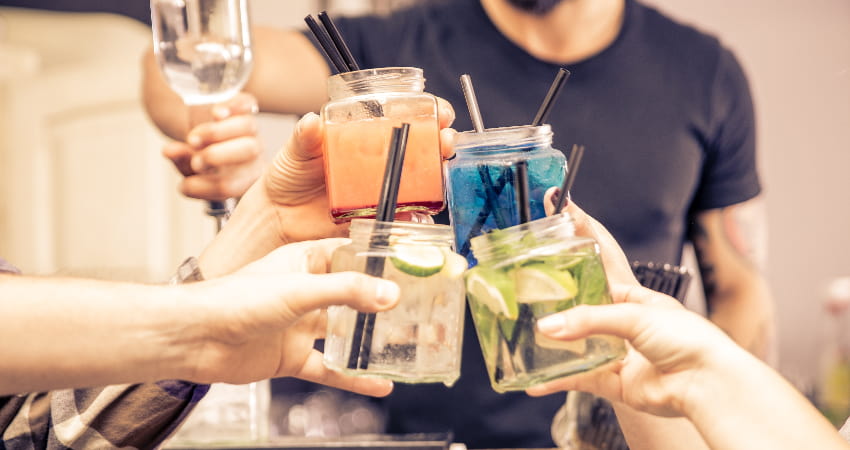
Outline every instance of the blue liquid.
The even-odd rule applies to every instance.
[[[470,268],[477,264],[477,260],[473,257],[469,243],[471,238],[491,231],[520,224],[520,214],[517,201],[515,161],[526,160],[528,166],[531,221],[545,217],[543,197],[548,188],[562,185],[564,176],[565,158],[559,151],[551,150],[546,152],[526,150],[522,152],[481,158],[459,156],[447,166],[447,198],[450,217],[455,236],[456,251],[467,259]]]

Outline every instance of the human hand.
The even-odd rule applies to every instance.
[[[180,186],[181,193],[187,197],[210,200],[223,200],[227,198],[242,196],[249,187],[261,174],[263,165],[262,156],[262,146],[257,136],[257,127],[254,115],[257,111],[257,101],[251,94],[241,93],[232,99],[215,105],[211,109],[203,106],[191,107],[194,116],[192,121],[198,124],[187,133],[186,142],[173,141],[164,146],[163,155],[171,160],[184,177]]]
[[[327,274],[332,251],[349,240],[343,239],[326,239],[287,245],[231,275],[216,279],[182,286],[190,292],[194,314],[193,324],[199,324],[200,331],[192,342],[198,343],[188,351],[191,368],[188,379],[201,382],[245,383],[272,377],[290,376],[372,396],[385,396],[392,390],[392,383],[387,380],[347,376],[326,368],[322,362],[323,354],[313,348],[316,339],[324,337],[327,313],[321,308],[341,304],[366,312],[376,312],[392,308],[398,300],[399,288],[395,283],[353,272]]]
[[[257,182],[253,184],[241,199],[226,225],[198,258],[204,274],[213,277],[227,274],[287,243],[334,237],[345,237],[348,231],[348,224],[336,224],[330,219],[327,196],[325,191],[322,149],[323,136],[321,119],[316,114],[308,113],[298,123],[292,136]],[[440,127],[448,126],[454,118],[454,113],[450,105],[443,100],[438,99]],[[451,154],[451,130],[444,127],[441,131],[441,152],[445,158]],[[409,215],[400,220],[429,222],[432,218],[419,215]]]
[[[580,306],[538,320],[540,331],[555,339],[569,340],[583,338],[593,334],[608,334],[626,339],[632,346],[623,360],[597,369],[540,385],[527,390],[528,395],[539,396],[562,390],[574,390],[585,391],[654,415],[672,417],[686,415],[693,403],[688,395],[699,390],[700,384],[713,377],[721,377],[728,368],[729,356],[743,351],[718,328],[702,317],[685,309],[673,298],[640,286],[617,284],[610,287],[616,304],[608,305]]]

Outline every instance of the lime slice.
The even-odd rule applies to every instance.
[[[442,272],[449,280],[455,280],[459,278],[464,274],[468,267],[468,261],[463,257],[448,249],[443,249],[444,255],[446,259]]]
[[[399,270],[407,274],[419,277],[427,277],[438,273],[443,267],[445,263],[445,256],[439,247],[416,245],[396,244],[392,246],[394,256],[390,258],[393,265]]]
[[[477,303],[485,306],[494,313],[512,320],[518,318],[518,308],[512,279],[503,271],[476,267],[467,271],[466,280],[467,294]]]
[[[516,284],[517,297],[520,302],[527,303],[566,300],[572,299],[578,293],[578,287],[576,281],[568,271],[560,271],[546,265],[534,265],[517,268],[513,273]]]

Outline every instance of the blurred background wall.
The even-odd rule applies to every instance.
[[[135,19],[99,36],[126,36],[126,48],[94,49],[70,62],[69,49],[56,47],[74,29],[45,27],[23,42],[9,42],[10,35],[21,35],[15,24],[0,17],[0,45],[6,46],[0,63],[0,144],[0,173],[3,192],[0,205],[0,254],[24,254],[23,269],[40,274],[72,266],[81,258],[96,261],[125,261],[124,275],[144,279],[162,279],[185,255],[195,253],[212,234],[213,223],[203,217],[199,203],[176,197],[174,172],[159,155],[160,138],[145,120],[136,93],[138,52],[147,45],[148,1],[38,0],[0,1],[0,6],[26,6],[81,11],[109,10]],[[828,323],[821,306],[829,280],[850,274],[850,177],[845,173],[850,165],[850,0],[714,0],[647,0],[673,16],[719,36],[737,54],[749,76],[756,104],[761,169],[768,202],[771,259],[767,275],[777,301],[781,371],[805,389],[813,384]],[[304,15],[324,9],[349,15],[372,10],[383,11],[406,2],[386,0],[317,1],[313,0],[251,0],[255,22],[275,26],[301,26]],[[144,167],[132,183],[123,182],[121,193],[104,191],[101,185],[91,184],[90,174],[119,173],[114,168]],[[262,132],[271,153],[289,133],[294,118],[262,116]],[[107,108],[119,106],[125,115],[117,122],[135,124],[142,139],[129,144],[127,138],[102,136],[116,121]],[[36,125],[8,120],[13,111],[29,111],[44,118]],[[71,92],[91,93],[100,90],[115,96],[94,101],[73,100]],[[28,214],[28,222],[10,228],[8,214]],[[36,152],[35,159],[10,158],[11,153]],[[76,70],[88,70],[87,75],[57,81]],[[27,205],[41,207],[37,213],[24,212]],[[14,59],[20,73],[7,73]],[[105,88],[124,78],[113,93]],[[79,272],[98,272],[95,267],[79,267]],[[91,130],[98,130],[100,143],[92,140]],[[60,251],[47,239],[64,243]],[[141,257],[146,269],[130,261]],[[105,67],[103,61],[106,54],[115,55]],[[97,78],[90,70],[101,63]],[[79,111],[91,115],[79,120]],[[67,182],[79,186],[76,194]],[[110,73],[111,82],[99,79]],[[26,227],[44,228],[32,233]],[[22,138],[21,133],[41,133]],[[112,175],[111,183],[123,180]]]

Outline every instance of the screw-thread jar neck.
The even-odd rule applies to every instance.
[[[518,256],[524,259],[535,256],[551,254],[564,248],[582,244],[592,239],[575,236],[575,224],[567,212],[498,230],[494,230],[489,233],[472,238],[470,242],[472,251],[476,259],[482,264],[493,264],[500,265],[513,263]]]
[[[418,93],[424,92],[425,80],[422,69],[411,67],[385,67],[348,72],[337,74],[328,78],[328,93],[331,100],[338,100],[344,98],[377,93],[400,92]]]
[[[537,148],[551,146],[553,137],[553,132],[548,124],[537,126],[530,125],[487,129],[481,132],[469,131],[458,133],[454,140],[454,149],[458,154],[483,155],[514,151],[532,150]]]
[[[398,243],[447,247],[451,246],[453,242],[453,236],[451,227],[444,225],[407,222],[385,222],[372,219],[353,219],[350,226],[350,235],[353,245],[376,248],[385,248],[393,244]]]

